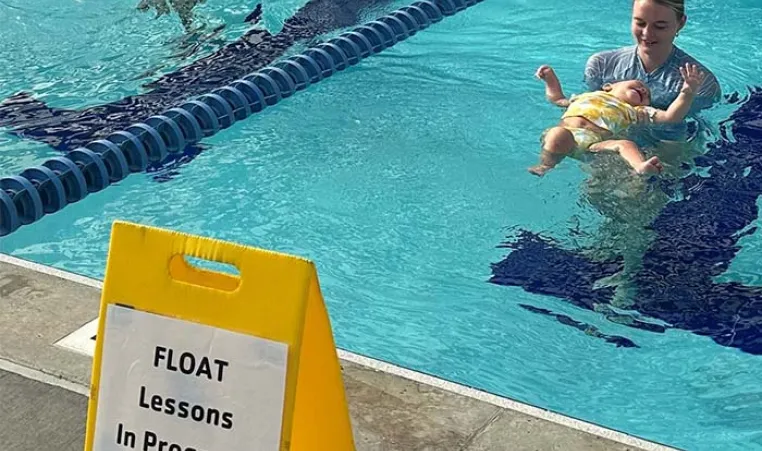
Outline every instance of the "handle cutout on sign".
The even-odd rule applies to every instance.
[[[195,257],[178,254],[172,257],[169,262],[169,272],[171,277],[176,281],[217,290],[231,292],[236,291],[241,283],[240,272],[236,266]]]

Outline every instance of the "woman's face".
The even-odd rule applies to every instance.
[[[685,19],[678,21],[676,12],[669,7],[659,4],[652,0],[634,0],[631,30],[640,51],[646,54],[657,55],[664,55],[671,51],[675,36],[685,23]]]

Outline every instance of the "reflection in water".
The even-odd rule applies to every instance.
[[[636,175],[615,153],[599,154],[586,165],[586,171],[589,175],[580,187],[580,203],[589,205],[602,216],[602,222],[593,235],[593,240],[583,252],[589,258],[600,261],[622,258],[624,266],[621,272],[598,281],[597,286],[610,286],[616,289],[612,303],[615,307],[626,308],[632,306],[632,299],[636,294],[631,284],[632,275],[641,269],[642,257],[656,236],[649,226],[672,198],[679,180],[690,173],[693,159],[701,153],[707,143],[703,133],[696,133],[689,140],[682,142],[661,141],[655,146],[641,146],[647,155],[658,155],[664,164],[664,171],[657,177]]]

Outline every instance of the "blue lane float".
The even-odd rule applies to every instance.
[[[20,176],[28,180],[35,187],[39,194],[42,202],[42,213],[47,214],[55,212],[63,208],[67,203],[67,198],[65,194],[63,184],[53,171],[43,166],[29,168],[23,171]]]
[[[180,152],[188,145],[210,136],[322,80],[396,44],[439,21],[478,3],[483,0],[420,0],[314,46],[300,54],[282,60],[221,88],[182,103],[178,106],[96,141],[46,161],[42,165],[27,169],[17,176],[0,178],[0,236],[8,235],[23,225],[28,225],[114,183],[121,181],[131,173],[144,171],[150,163],[160,162],[169,154]]]
[[[71,159],[60,157],[53,157],[42,164],[53,171],[62,183],[67,204],[77,202],[86,196],[88,192],[88,188],[86,180],[83,173]],[[0,195],[7,194],[0,191]]]

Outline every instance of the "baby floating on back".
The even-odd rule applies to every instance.
[[[551,67],[544,65],[537,70],[536,76],[545,82],[547,100],[566,109],[558,126],[546,129],[541,138],[542,148],[539,164],[529,168],[529,172],[540,177],[568,156],[579,158],[586,152],[616,151],[638,174],[662,172],[662,165],[657,156],[646,159],[634,141],[624,139],[630,126],[638,124],[682,122],[690,110],[694,97],[706,76],[696,65],[688,64],[680,69],[684,82],[680,93],[666,111],[650,107],[650,91],[645,84],[637,80],[630,80],[605,84],[602,90],[577,95],[567,99],[563,93],[559,80]]]

